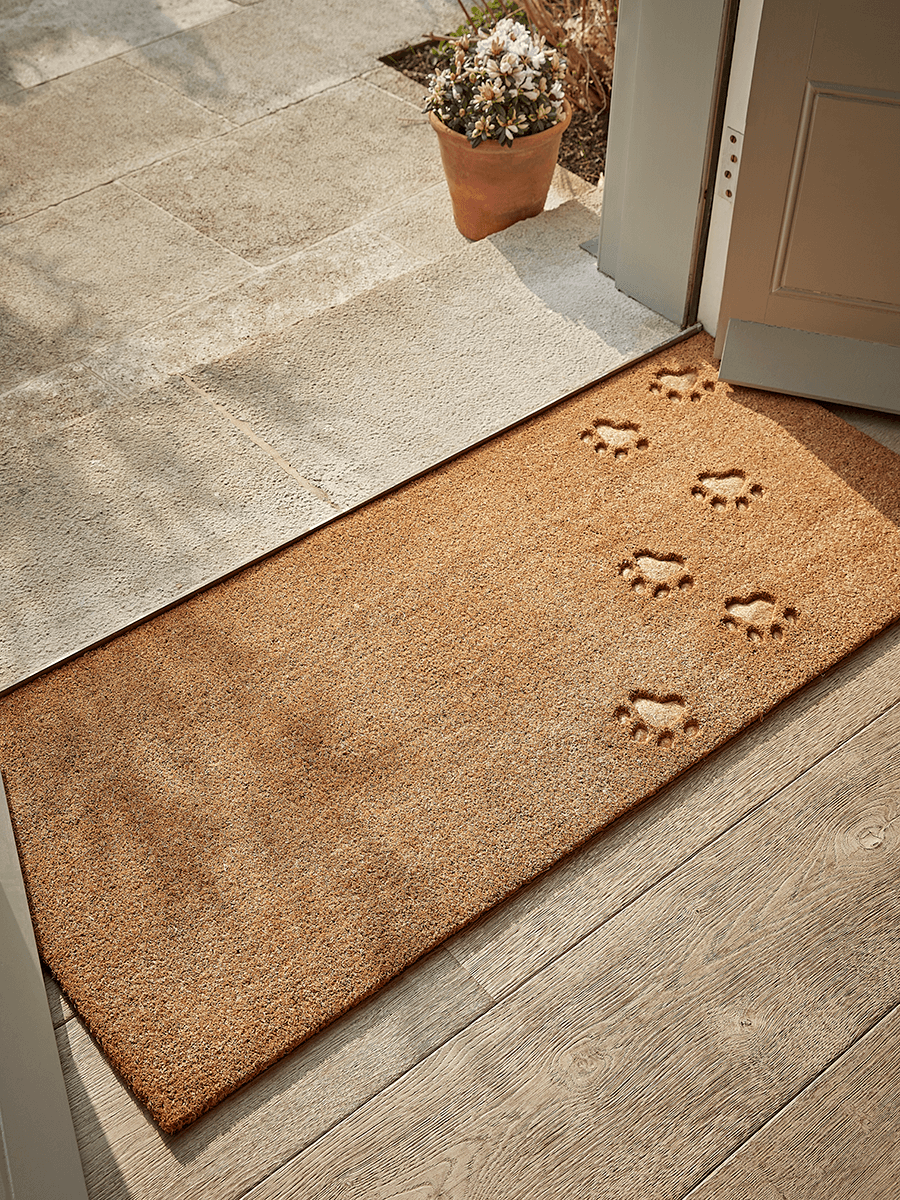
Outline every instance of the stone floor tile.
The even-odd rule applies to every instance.
[[[0,395],[0,427],[3,431],[3,446],[23,446],[32,440],[56,433],[81,420],[120,403],[123,398],[120,392],[103,381],[84,363],[75,363],[31,379]]]
[[[365,220],[365,227],[378,231],[417,255],[430,261],[436,261],[446,255],[456,253],[470,243],[454,225],[451,198],[445,181],[408,199]],[[594,189],[590,184],[558,166],[555,171],[545,206],[545,211],[550,211],[574,199],[586,204],[590,202]],[[599,231],[599,220],[593,232]]]
[[[325,49],[311,42],[299,8],[295,10],[290,32],[272,18],[269,2],[245,9],[224,20],[181,33],[132,51],[124,60],[191,100],[237,124],[247,123],[348,81],[373,60],[367,55],[355,64],[329,47]]]
[[[427,90],[425,86],[395,70],[382,64],[377,68],[364,74],[363,79],[387,92],[416,106],[419,111],[423,108],[427,94]],[[423,116],[423,120],[427,122],[427,116]]]
[[[408,124],[411,106],[363,82],[353,81],[129,176],[127,185],[174,215],[256,265],[272,264],[437,183],[443,177],[434,131],[418,123]]]
[[[248,424],[340,505],[357,503],[596,378],[676,333],[675,327],[618,292],[577,244],[593,226],[595,213],[576,202],[517,226],[514,239],[498,235],[381,285],[339,308],[322,311],[285,332],[196,372],[193,378],[234,416]],[[558,287],[563,264],[572,282],[570,292]],[[552,263],[545,271],[540,264],[545,252]]]
[[[445,256],[457,253],[471,243],[459,232],[454,223],[451,200],[446,184],[443,180],[438,184],[368,218],[365,225],[408,249],[415,248],[415,253],[429,261],[435,261]]]
[[[227,0],[61,0],[33,0],[9,4],[0,9],[0,69],[26,89],[122,53],[134,47],[211,20],[223,14],[238,12],[239,7]]]
[[[303,0],[266,0],[235,15],[143,47],[128,56],[130,62],[193,99],[237,123],[246,122],[306,98],[377,66],[378,56],[421,39],[429,30],[455,27],[462,13],[447,0],[404,0],[400,3],[373,4],[367,0],[333,0],[326,4]]]
[[[62,655],[111,632],[194,587],[237,566],[334,514],[334,509],[306,491],[220,413],[182,382],[129,400],[90,412],[82,419],[0,452],[0,509],[4,514],[4,535],[0,549],[0,687],[10,684]]]
[[[153,321],[249,273],[246,263],[128,190],[112,183],[0,229],[0,391],[80,358],[95,347]]]
[[[576,200],[592,208],[599,214],[599,204],[595,204],[597,187],[559,165],[558,164],[554,171],[544,211],[551,211],[572,200]]]
[[[352,227],[272,267],[258,269],[251,277],[232,285],[167,318],[96,350],[85,360],[98,375],[128,395],[232,354],[261,338],[280,334],[292,325],[322,309],[339,305],[384,281],[420,267],[424,259],[373,230]]]
[[[25,94],[25,90],[8,75],[0,73],[0,99],[12,103],[17,99],[21,100]]]
[[[230,129],[229,124],[117,59],[96,64],[40,87],[0,96],[0,120],[4,130],[0,150],[0,164],[9,181],[0,201],[0,223],[8,222],[115,179],[119,176]]]

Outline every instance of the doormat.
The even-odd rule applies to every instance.
[[[896,457],[816,404],[718,384],[710,339],[702,334],[606,381],[308,536],[289,548],[12,692],[0,702],[0,755],[42,957],[116,1068],[165,1131],[177,1131],[439,944],[900,616],[900,474]]]

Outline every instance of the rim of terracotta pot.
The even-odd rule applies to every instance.
[[[493,140],[483,141],[476,147],[471,146],[466,136],[448,127],[432,112],[427,113],[434,129],[450,139],[462,143],[472,151],[508,155],[518,150],[526,149],[542,139],[547,140],[551,137],[562,134],[571,122],[573,110],[568,99],[564,99],[564,118],[544,131],[514,138],[510,146],[505,146]]]

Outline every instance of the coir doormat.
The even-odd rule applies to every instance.
[[[166,1132],[184,1126],[406,966],[678,774],[900,615],[900,474],[896,457],[815,404],[720,385],[703,335],[638,365],[336,522],[252,568],[9,694],[0,704],[0,754],[42,956],[116,1067]]]

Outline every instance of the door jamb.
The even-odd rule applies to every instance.
[[[695,314],[701,286],[709,220],[739,0],[685,0],[676,7],[667,0],[621,0],[598,259],[598,269],[615,279],[616,288],[684,328]]]
[[[725,114],[732,67],[739,11],[741,0],[726,0],[721,27],[713,91],[713,102],[703,168],[703,187],[699,204],[687,286],[684,327],[697,321],[704,272],[717,173],[725,120]]]

